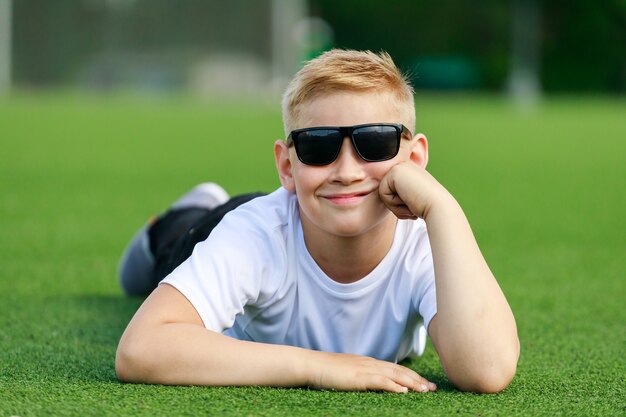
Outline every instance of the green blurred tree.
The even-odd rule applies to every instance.
[[[479,73],[480,86],[489,89],[500,89],[506,84],[511,58],[513,1],[489,0],[478,2],[467,0],[391,0],[384,2],[373,0],[311,0],[313,13],[327,20],[335,31],[335,46],[339,47],[376,50],[385,49],[393,55],[400,65],[408,69],[415,69],[415,62],[435,56],[463,57],[475,63]],[[541,82],[545,91],[626,91],[626,0],[540,0],[541,15],[540,40]],[[528,30],[538,30],[529,26]]]

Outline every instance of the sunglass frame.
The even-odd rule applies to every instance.
[[[404,134],[410,139],[412,135],[409,129],[401,123],[369,123],[350,126],[318,126],[298,129],[291,131],[287,138],[287,146],[295,145],[296,153],[299,159],[303,164],[315,166],[324,166],[333,163],[336,159],[340,151],[342,145],[340,144],[333,158],[328,162],[324,161],[319,163],[314,163],[302,160],[297,143],[298,137],[301,133],[322,130],[329,130],[338,131],[343,139],[349,137],[353,146],[360,158],[368,162],[382,162],[394,158],[397,154],[399,150],[399,144]],[[384,158],[366,158],[360,151],[354,136],[355,130],[367,127],[394,127],[396,131],[396,150],[395,154]]]

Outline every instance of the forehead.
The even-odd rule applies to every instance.
[[[347,126],[361,124],[381,122],[388,123],[407,123],[403,118],[398,105],[391,94],[384,92],[337,92],[322,95],[302,104],[300,115],[296,128],[301,128],[317,126]]]

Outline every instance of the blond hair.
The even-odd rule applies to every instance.
[[[302,110],[302,106],[319,96],[336,92],[352,91],[357,92],[386,92],[391,93],[392,101],[410,130],[415,132],[415,114],[413,90],[406,77],[397,67],[387,52],[374,53],[370,51],[364,51],[333,49],[306,63],[304,67],[296,74],[289,84],[283,96],[282,103],[283,124],[286,136],[290,131],[303,126],[298,126]]]

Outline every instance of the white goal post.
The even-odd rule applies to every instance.
[[[11,87],[12,48],[12,0],[0,0],[0,95],[9,93]]]

